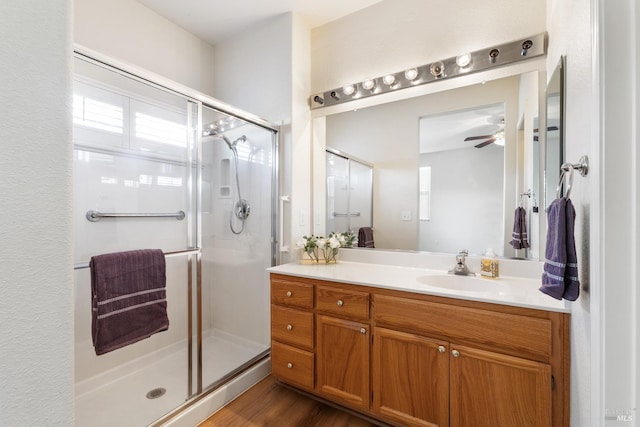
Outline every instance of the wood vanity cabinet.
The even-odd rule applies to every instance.
[[[563,313],[439,297],[400,291],[293,277],[272,273],[272,374],[281,381],[390,424],[400,426],[473,426],[556,427],[569,426],[569,315]],[[292,336],[295,328],[304,337]],[[301,289],[306,296],[299,301]]]
[[[360,409],[368,409],[370,401],[370,343],[371,339],[369,313],[370,302],[369,293],[350,288],[315,285],[317,358],[317,379],[316,390],[326,396]]]

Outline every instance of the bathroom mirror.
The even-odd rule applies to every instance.
[[[322,138],[326,145],[373,164],[373,223],[375,248],[453,253],[467,248],[471,254],[482,254],[490,245],[499,256],[532,259],[539,259],[541,210],[533,213],[533,199],[526,196],[522,200],[529,215],[531,248],[517,251],[509,245],[513,228],[514,211],[520,202],[520,195],[530,190],[537,194],[536,178],[541,175],[538,147],[534,137],[540,102],[540,72],[533,71],[351,111],[331,114],[314,123],[314,139]],[[424,215],[419,206],[425,203],[425,189],[420,187],[421,150],[420,146],[430,118],[443,118],[463,112],[480,115],[484,108],[501,108],[500,112],[492,111],[493,128],[489,129],[471,121],[463,121],[444,125],[435,138],[441,140],[471,137],[500,132],[505,141],[504,146],[479,148],[474,147],[487,139],[466,143],[467,148],[451,150],[453,154],[438,193],[456,201],[474,199],[470,205],[454,207],[448,214],[445,200],[436,198],[432,189],[429,215]],[[501,158],[497,162],[503,170],[497,183],[490,184],[497,190],[491,197],[482,197],[485,181],[482,177],[462,176],[462,171],[476,169],[482,160],[465,157],[464,150],[478,153],[501,152]],[[314,205],[314,234],[323,234],[341,230],[327,230],[322,219],[325,208],[320,201]],[[428,233],[425,226],[437,216],[448,218],[438,229],[437,242],[427,243]],[[490,226],[487,235],[471,247],[468,236]],[[491,225],[484,222],[474,224],[472,219],[481,213],[491,218]],[[316,150],[314,154],[314,167],[325,160],[324,153]],[[314,202],[325,196],[315,193],[325,191],[318,184],[314,187]],[[327,177],[318,174],[314,178],[319,182]]]
[[[545,195],[545,206],[549,206],[556,196],[556,190],[560,175],[560,168],[564,158],[563,137],[564,88],[564,58],[562,56],[547,85],[546,104],[546,144],[545,148],[546,176],[547,183]]]

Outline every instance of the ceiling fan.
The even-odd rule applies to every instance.
[[[474,146],[476,148],[482,148],[489,145],[493,143],[503,146],[504,144],[504,131],[505,130],[501,129],[493,134],[487,135],[471,136],[464,139],[465,143],[467,141],[486,140]]]

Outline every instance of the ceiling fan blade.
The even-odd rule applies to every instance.
[[[496,138],[492,138],[488,140],[474,146],[476,148],[482,148],[492,143],[496,140]]]
[[[465,138],[464,141],[469,141],[482,139],[493,138],[494,136],[492,133],[491,135],[475,136]]]
[[[559,128],[556,126],[549,126],[548,128],[547,126],[547,131],[557,131]],[[536,128],[532,131],[535,133],[538,133],[540,129]]]

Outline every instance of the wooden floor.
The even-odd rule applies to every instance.
[[[277,383],[270,375],[235,400],[199,425],[199,427],[247,427],[251,426],[304,427],[371,427],[375,425],[360,418],[329,406],[298,393]]]

